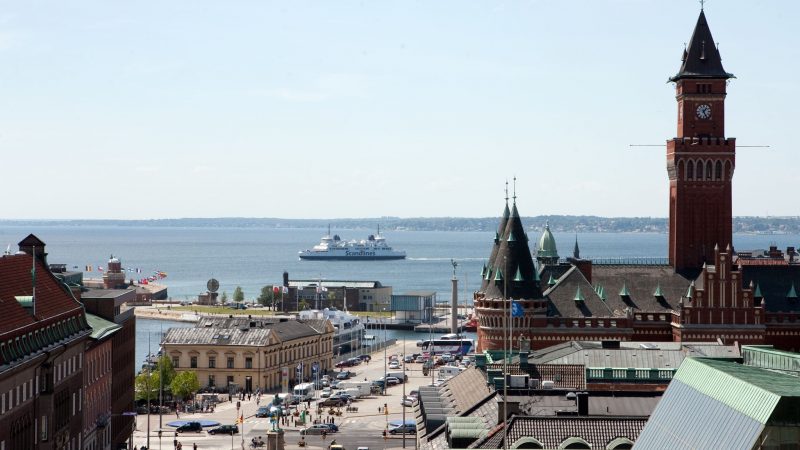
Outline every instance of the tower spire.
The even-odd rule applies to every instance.
[[[514,175],[513,180],[513,203],[515,206],[517,197],[516,194],[516,178]]]

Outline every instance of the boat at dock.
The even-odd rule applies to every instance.
[[[305,310],[299,312],[298,318],[302,320],[314,319],[321,320],[329,320],[335,329],[333,343],[333,349],[335,354],[343,354],[351,351],[360,348],[364,337],[365,326],[359,317],[334,308],[326,308],[322,310]]]
[[[328,227],[328,234],[322,237],[320,243],[311,249],[298,251],[300,260],[391,260],[406,259],[405,251],[395,250],[386,243],[386,239],[380,234],[380,227],[376,235],[370,235],[364,240],[343,241],[338,234],[332,236]]]

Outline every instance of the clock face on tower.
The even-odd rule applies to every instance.
[[[696,113],[698,118],[702,119],[706,119],[710,118],[711,114],[711,110],[710,106],[705,104],[702,104],[697,107]]]

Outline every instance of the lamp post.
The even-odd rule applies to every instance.
[[[386,395],[387,379],[387,366],[388,362],[387,355],[387,326],[385,314],[387,308],[381,308],[384,313],[383,321],[384,329],[384,374],[382,388],[384,397]]]

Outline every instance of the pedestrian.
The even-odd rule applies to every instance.
[[[182,446],[181,442],[177,442],[176,446],[176,450],[182,450]]]
[[[197,448],[198,448],[196,443],[193,443],[193,450],[197,450]]]

